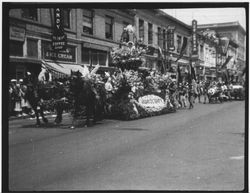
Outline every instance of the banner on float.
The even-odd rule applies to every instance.
[[[154,95],[146,95],[142,97],[141,96],[138,100],[138,104],[139,102],[140,106],[147,110],[148,110],[152,111],[150,112],[159,111],[166,107],[166,105],[164,101],[161,97]]]

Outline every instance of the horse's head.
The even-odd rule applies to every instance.
[[[77,71],[72,71],[71,69],[71,76],[70,74],[71,79],[77,79],[81,78],[82,74],[79,70]]]

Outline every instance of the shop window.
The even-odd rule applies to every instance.
[[[28,19],[36,21],[38,20],[38,10],[34,8],[24,8],[26,9],[22,9],[22,17]]]
[[[99,64],[100,65],[106,66],[107,56],[107,52],[99,50],[92,49],[88,48],[83,48],[82,51],[82,61],[84,64],[95,65]]]
[[[63,17],[63,27],[68,28],[70,28],[70,14],[71,10],[69,9],[63,9],[62,13]]]
[[[140,19],[139,20],[139,40],[140,38],[143,42],[144,40],[144,21]]]
[[[106,16],[105,21],[105,35],[106,39],[113,39],[113,18],[109,16]]]
[[[38,58],[38,41],[34,39],[27,39],[27,56],[29,57]]]
[[[83,9],[83,33],[93,35],[93,11],[90,9]]]
[[[148,44],[152,44],[153,42],[153,25],[150,23],[148,23]]]
[[[23,56],[23,42],[19,41],[10,41],[9,52],[10,55],[13,56]]]
[[[180,53],[181,49],[181,36],[177,35],[177,53]]]

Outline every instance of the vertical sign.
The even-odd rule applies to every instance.
[[[174,35],[175,27],[173,26],[169,26],[167,30],[167,44],[168,50],[173,51],[175,50],[174,41]]]
[[[194,20],[192,22],[192,53],[193,55],[197,55],[198,54],[197,39],[197,22],[198,21]]]
[[[54,28],[52,36],[52,48],[56,51],[61,50],[65,50],[66,48],[67,41],[67,37],[65,33],[64,34],[63,22],[62,9],[60,8],[55,8],[54,11],[54,17],[55,19],[54,24]]]

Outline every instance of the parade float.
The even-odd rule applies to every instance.
[[[160,73],[143,67],[144,62],[146,61],[145,56],[147,52],[147,47],[140,42],[126,41],[128,42],[122,42],[120,47],[112,50],[111,54],[112,62],[111,66],[118,68],[119,70],[115,77],[115,81],[113,83],[112,96],[109,100],[109,117],[124,120],[130,120],[142,118],[157,115],[168,113],[176,111],[174,107],[169,98],[168,87],[172,80],[170,76],[161,74]],[[123,29],[129,33],[133,33],[132,25],[127,27]]]

